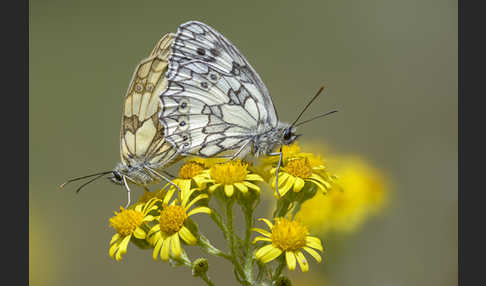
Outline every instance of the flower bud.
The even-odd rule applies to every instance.
[[[192,270],[192,275],[195,276],[200,276],[204,274],[208,271],[208,267],[209,267],[207,259],[203,258],[199,258],[193,261]]]

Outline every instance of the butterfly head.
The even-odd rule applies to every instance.
[[[296,128],[293,126],[286,126],[288,127],[284,127],[281,132],[281,137],[280,141],[281,145],[289,145],[293,143],[297,138],[301,136],[301,134],[295,134]]]
[[[152,176],[146,171],[144,167],[145,165],[142,163],[132,165],[130,164],[128,165],[123,163],[119,163],[112,171],[112,176],[109,177],[110,181],[118,185],[125,185],[125,181],[133,183],[139,185],[144,186],[156,182],[153,176]]]
[[[109,180],[114,183],[118,185],[123,185],[123,175],[116,169],[112,171],[112,176],[108,177]]]

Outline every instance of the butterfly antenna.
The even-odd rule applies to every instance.
[[[83,184],[76,190],[76,193],[79,193],[83,187],[84,187],[94,181],[98,179],[107,174],[108,173],[102,173],[100,174],[94,178]]]
[[[66,185],[72,182],[95,176],[104,175],[111,173],[113,171],[107,171],[105,172],[97,173],[84,176],[80,177],[73,178],[68,180],[62,184],[61,183],[60,188],[62,188]]]
[[[324,117],[331,114],[338,112],[338,110],[334,110],[327,112],[323,114],[321,114],[306,120],[298,123],[294,125],[296,127],[309,122],[319,118]]]
[[[317,98],[326,87],[327,86],[321,86],[321,87],[314,96],[307,104],[298,116],[296,120],[290,125],[291,127],[294,126],[301,117],[303,114],[309,107]]]

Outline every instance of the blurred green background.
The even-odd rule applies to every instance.
[[[176,31],[178,25],[189,20],[199,20],[211,25],[232,41],[249,60],[267,85],[282,121],[290,121],[323,82],[328,85],[328,93],[314,104],[308,116],[338,107],[340,112],[328,118],[304,126],[300,131],[305,134],[301,141],[321,141],[335,152],[358,154],[388,175],[393,183],[393,199],[387,210],[378,217],[371,219],[353,235],[324,238],[327,251],[321,264],[311,263],[311,274],[324,285],[387,285],[457,285],[457,128],[457,51],[457,2],[449,0],[403,1],[394,0],[352,1],[170,1],[30,0],[30,155],[30,190],[29,194],[30,242],[30,285],[133,285],[174,282],[180,285],[204,285],[185,268],[174,268],[151,259],[151,253],[130,246],[121,264],[111,260],[108,254],[108,244],[113,232],[107,220],[126,199],[126,193],[119,187],[103,180],[94,183],[77,196],[73,193],[75,185],[60,192],[57,186],[67,178],[110,169],[119,161],[119,130],[123,97],[136,64],[149,53],[156,42],[164,33]],[[210,273],[217,285],[235,285],[231,269],[224,261],[212,259]],[[202,224],[209,222],[202,217],[195,219]],[[135,198],[143,192],[136,187]]]

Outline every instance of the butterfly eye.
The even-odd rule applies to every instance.
[[[113,172],[114,178],[118,181],[122,181],[122,178],[119,172],[115,171]]]
[[[289,129],[285,129],[283,136],[283,139],[287,141],[291,139],[292,135],[291,131]]]

